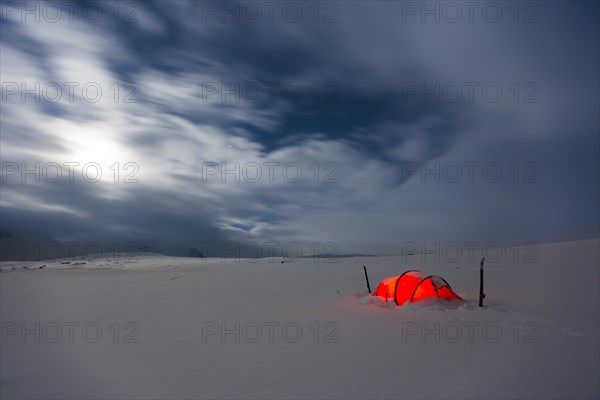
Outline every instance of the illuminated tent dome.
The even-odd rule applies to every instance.
[[[454,300],[463,301],[463,299],[453,292],[449,284],[442,278],[438,276],[432,275],[426,277],[419,271],[415,270],[411,270],[405,272],[401,275],[384,279],[379,285],[372,295],[384,298],[388,301],[393,298],[397,305],[403,305],[406,301],[415,302],[428,299],[433,299]]]

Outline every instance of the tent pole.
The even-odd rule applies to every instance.
[[[483,307],[483,299],[485,298],[484,289],[484,263],[485,257],[482,257],[480,263],[480,277],[479,298],[479,307]]]
[[[368,277],[366,266],[363,266],[364,271],[366,280],[367,286],[369,293],[371,293],[371,290]]]

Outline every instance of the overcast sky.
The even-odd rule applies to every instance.
[[[220,241],[299,243],[336,243],[339,253],[399,253],[403,242],[495,241],[501,243],[547,242],[599,237],[599,3],[594,1],[474,2],[470,9],[464,3],[383,1],[291,2],[144,2],[85,2],[70,8],[62,3],[2,3],[1,60],[2,99],[1,130],[2,187],[1,196],[2,230],[39,232],[62,240],[125,239],[194,245]]]

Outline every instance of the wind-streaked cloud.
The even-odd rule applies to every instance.
[[[338,2],[337,23],[316,23],[308,17],[300,21],[222,22],[202,6],[210,2],[150,2],[136,5],[134,22],[103,18],[95,24],[80,18],[22,23],[18,14],[2,12],[2,162],[21,167],[75,162],[75,182],[22,181],[20,172],[2,174],[2,229],[36,230],[60,239],[94,237],[182,243],[190,247],[208,241],[336,242],[342,253],[398,253],[402,241],[498,240],[504,242],[565,240],[598,234],[598,37],[589,35],[598,24],[598,4],[543,3],[538,23],[518,24],[507,17],[499,22],[423,23],[417,18],[402,21],[402,2]],[[443,168],[461,165],[462,178],[454,183],[442,175],[439,181],[412,168]],[[91,162],[99,164],[103,176],[93,183],[81,178],[81,167]],[[490,163],[501,167],[502,177],[495,183],[481,176],[481,167]],[[486,98],[485,85],[503,90],[498,102]],[[39,103],[31,93],[22,98],[21,87],[36,88],[42,93]],[[469,183],[465,164],[477,164],[477,177]],[[57,89],[48,83],[57,83],[63,92],[60,101],[47,101]],[[448,98],[456,87],[463,91],[460,99]],[[529,173],[535,175],[536,182],[524,182]],[[290,98],[300,88],[302,97]],[[237,168],[239,181],[230,173]],[[255,180],[256,165],[261,177]]]

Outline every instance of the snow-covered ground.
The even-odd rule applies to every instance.
[[[477,308],[479,257],[452,262],[451,257],[389,257],[343,258],[334,263],[305,258],[281,264],[281,259],[237,260],[174,258],[146,254],[133,260],[72,260],[68,265],[60,262],[6,262],[1,264],[1,399],[24,398],[394,398],[599,398],[600,240],[541,245],[537,254],[509,248],[497,261],[486,263],[486,308]],[[362,265],[367,265],[373,290],[381,279],[415,268],[444,277],[467,302],[461,306],[422,304],[397,307],[367,298]]]

